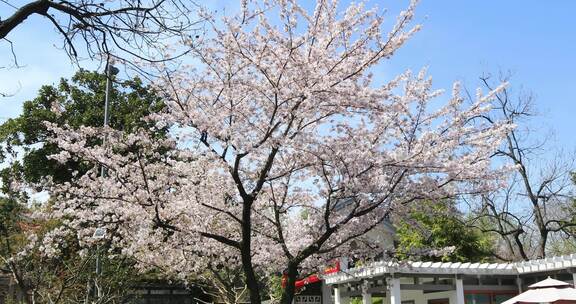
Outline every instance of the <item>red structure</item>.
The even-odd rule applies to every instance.
[[[298,290],[307,285],[319,282],[321,281],[321,277],[317,274],[313,274],[303,279],[299,280],[298,279],[295,283],[296,290]],[[328,267],[324,270],[323,274],[328,274],[335,273],[339,271],[340,271],[340,264],[339,260],[336,260],[333,266]],[[284,273],[282,279],[282,288],[285,288],[287,283],[287,277],[286,273]]]

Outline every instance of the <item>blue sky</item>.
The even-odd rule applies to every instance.
[[[514,75],[511,82],[512,89],[517,90],[521,88],[532,91],[536,96],[536,106],[541,115],[532,121],[532,128],[538,130],[543,137],[549,129],[554,130],[555,136],[551,142],[561,149],[572,150],[576,149],[576,138],[573,134],[576,103],[574,91],[576,87],[576,19],[573,15],[576,10],[576,1],[567,0],[547,1],[513,0],[506,1],[488,0],[422,0],[418,7],[416,20],[424,26],[422,31],[418,34],[388,62],[381,66],[377,74],[388,78],[408,68],[416,71],[426,65],[438,88],[450,88],[453,81],[460,80],[470,88],[477,86],[477,77],[483,73],[497,74],[501,71],[512,71]],[[75,69],[62,51],[57,49],[61,42],[51,26],[43,18],[32,17],[7,37],[14,42],[19,62],[23,67],[19,69],[0,69],[0,92],[16,92],[14,97],[0,99],[0,118],[13,117],[20,113],[22,101],[33,97],[39,86],[56,82],[61,77],[70,77]],[[407,1],[400,0],[379,1],[368,1],[368,6],[376,4],[381,8],[389,8],[386,16],[393,18],[398,11],[407,5]],[[0,66],[5,66],[8,62],[10,54],[6,44],[0,46]],[[7,16],[13,9],[0,2],[0,16]],[[220,0],[215,6],[228,5],[230,12],[236,5]],[[89,62],[82,62],[83,67],[97,67]]]

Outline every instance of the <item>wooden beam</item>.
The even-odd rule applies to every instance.
[[[401,290],[412,290],[433,291],[444,291],[455,290],[455,286],[451,284],[420,284],[416,285],[412,284],[401,284]]]
[[[518,291],[518,287],[515,285],[464,285],[464,290],[467,291],[475,290],[480,291]]]

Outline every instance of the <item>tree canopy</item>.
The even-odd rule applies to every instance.
[[[106,243],[87,245],[75,236],[58,234],[59,229],[66,225],[63,219],[37,218],[31,215],[36,212],[51,212],[51,199],[44,205],[32,204],[26,200],[26,188],[19,188],[20,184],[44,189],[41,182],[47,178],[57,184],[71,182],[76,174],[82,175],[94,165],[74,160],[62,164],[48,157],[62,150],[46,139],[52,136],[44,122],[48,122],[63,126],[98,126],[103,124],[106,76],[100,73],[80,70],[70,80],[62,79],[58,85],[46,85],[39,90],[37,98],[24,102],[23,114],[0,125],[0,138],[3,160],[9,165],[1,170],[4,196],[0,198],[0,253],[2,269],[11,273],[16,280],[18,288],[21,292],[35,298],[36,303],[82,302],[94,294],[94,265],[97,254],[101,256],[103,268],[97,285],[109,303],[123,303],[130,294],[130,287],[137,279],[133,260],[116,252],[114,257],[109,258],[105,253],[109,247]],[[129,131],[139,128],[148,128],[152,125],[142,120],[145,116],[162,110],[164,106],[151,88],[146,86],[138,79],[115,82],[110,95],[111,127]],[[57,239],[60,246],[56,255],[43,243],[49,239]],[[167,129],[156,129],[152,136],[164,137]],[[102,139],[87,144],[98,145]],[[29,302],[30,297],[23,297]]]
[[[447,202],[425,202],[418,209],[414,208],[405,215],[405,219],[399,221],[397,225],[397,251],[399,259],[451,262],[482,262],[494,259],[492,254],[494,243],[489,236],[478,229],[471,228],[466,224],[464,216],[457,211]]]
[[[61,126],[69,126],[77,128],[81,126],[99,126],[103,125],[106,75],[81,69],[70,80],[62,79],[58,85],[44,85],[34,99],[24,102],[22,114],[15,118],[9,119],[0,126],[1,159],[11,164],[0,171],[2,179],[2,191],[7,194],[14,193],[15,189],[10,189],[13,182],[24,182],[28,184],[37,184],[48,177],[57,183],[69,181],[75,173],[81,174],[90,168],[90,164],[72,160],[63,164],[49,158],[50,155],[59,153],[61,149],[55,144],[46,140],[52,133],[45,127],[45,121]],[[138,78],[114,83],[110,98],[110,127],[116,129],[130,132],[138,128],[151,126],[141,119],[152,113],[158,112],[164,107],[160,99],[151,88],[144,85]]]
[[[210,265],[241,265],[252,304],[259,304],[262,297],[257,274],[286,271],[287,282],[280,301],[291,304],[295,292],[294,285],[299,273],[316,269],[328,259],[348,254],[373,255],[375,244],[351,242],[380,225],[391,213],[402,212],[406,206],[428,200],[449,199],[465,193],[481,193],[498,186],[504,168],[495,168],[489,159],[511,126],[505,121],[493,124],[479,124],[476,119],[489,110],[495,91],[478,93],[472,106],[465,104],[457,84],[442,107],[428,106],[443,93],[435,89],[425,70],[418,73],[407,71],[381,85],[374,85],[371,70],[390,57],[420,28],[411,24],[415,6],[413,2],[388,30],[377,8],[370,10],[359,4],[350,4],[342,14],[335,2],[319,0],[311,11],[293,1],[245,1],[239,14],[208,22],[213,35],[207,35],[199,45],[190,40],[182,41],[190,50],[190,59],[199,65],[166,72],[154,85],[162,94],[167,109],[150,117],[158,127],[169,127],[175,130],[162,139],[151,137],[146,130],[123,132],[108,128],[48,126],[55,136],[53,140],[63,151],[53,157],[63,163],[76,159],[107,167],[109,174],[102,177],[94,168],[78,177],[73,184],[54,185],[56,215],[68,219],[72,232],[82,238],[92,234],[95,227],[105,226],[111,233],[113,243],[125,253],[136,257],[142,266],[154,264],[180,276],[197,273]],[[85,145],[104,136],[110,139],[105,146]]]

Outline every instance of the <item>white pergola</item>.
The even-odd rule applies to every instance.
[[[463,276],[507,276],[519,278],[522,274],[541,273],[563,270],[571,271],[575,283],[576,281],[576,254],[569,255],[514,263],[466,263],[400,262],[378,262],[362,267],[358,267],[325,276],[323,283],[334,286],[334,300],[336,304],[343,304],[342,300],[340,286],[354,282],[368,282],[376,278],[386,278],[387,291],[390,295],[390,304],[401,304],[401,288],[400,277],[407,276],[412,277],[438,275],[454,278],[453,288],[456,292],[456,304],[465,304]],[[364,304],[371,304],[371,294],[368,284],[362,284],[361,293]],[[518,291],[521,292],[521,281],[517,278]]]

